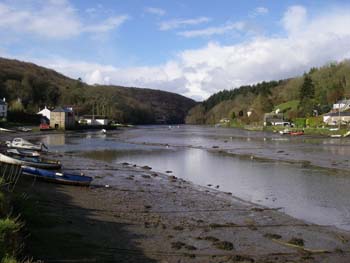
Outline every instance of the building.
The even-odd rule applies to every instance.
[[[92,125],[108,125],[109,121],[107,117],[103,116],[94,115],[84,115],[86,116],[82,116],[79,120],[79,124]]]
[[[72,108],[60,107],[58,107],[51,111],[50,118],[50,125],[52,128],[59,129],[69,129],[75,127],[75,119],[74,112]]]
[[[2,99],[4,100],[0,100],[0,119],[6,119],[7,117],[7,104],[5,98]]]
[[[46,107],[37,113],[37,114],[41,115],[47,119],[48,120],[50,120],[51,114],[51,110],[50,110],[45,106]]]
[[[271,113],[265,113],[264,116],[264,126],[268,126],[270,125],[275,126],[279,125],[284,126],[289,124],[289,122],[286,122],[284,119],[283,113],[277,113],[273,112]]]
[[[344,99],[345,100],[340,100],[333,104],[333,110],[336,110],[341,109],[339,110],[344,111],[350,108],[350,100]]]
[[[349,124],[347,123],[350,123],[350,112],[348,111],[341,112],[343,111],[340,112],[331,112],[324,115],[323,116],[323,122],[328,125]]]

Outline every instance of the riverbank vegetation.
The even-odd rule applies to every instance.
[[[21,240],[19,231],[22,227],[22,223],[20,221],[18,217],[11,216],[11,207],[8,196],[5,191],[0,191],[0,255],[1,263],[15,263],[17,262],[16,258],[20,252],[21,246]]]
[[[314,124],[314,116],[319,116],[330,111],[333,105],[337,100],[350,97],[350,61],[347,60],[339,63],[331,63],[319,68],[314,67],[302,76],[284,80],[264,82],[253,85],[249,85],[229,90],[224,90],[214,94],[205,101],[191,109],[186,119],[186,123],[193,124],[215,124],[226,118],[230,121],[229,126],[239,127],[250,126],[262,127],[263,123],[263,117],[265,113],[278,110],[283,113],[285,119],[294,122],[298,122],[301,118],[305,119],[303,127],[320,128],[325,125],[318,121]]]

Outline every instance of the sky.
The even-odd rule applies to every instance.
[[[72,78],[79,78],[90,84],[110,84],[164,90],[181,94],[199,101],[204,100],[217,91],[265,81],[282,79],[301,75],[312,67],[319,67],[331,62],[344,60],[350,57],[350,1],[308,0],[295,1],[227,0],[206,1],[200,0],[100,0],[96,1],[84,0],[0,0],[0,56],[27,61],[51,68]]]

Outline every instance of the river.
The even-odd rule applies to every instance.
[[[150,166],[155,171],[166,173],[185,179],[199,185],[215,188],[221,191],[230,192],[235,196],[247,201],[278,209],[297,218],[321,225],[333,225],[343,229],[350,230],[350,172],[348,171],[350,154],[350,144],[348,140],[310,137],[300,137],[294,138],[271,133],[242,131],[244,130],[193,126],[141,126],[130,129],[122,129],[115,131],[108,131],[107,135],[94,132],[55,134],[42,136],[41,140],[47,144],[52,151],[63,152],[79,152],[82,156],[112,163],[121,163],[126,162],[142,166]],[[328,167],[336,167],[344,170],[317,167],[310,164]]]

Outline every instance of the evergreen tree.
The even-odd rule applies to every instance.
[[[314,102],[315,92],[315,88],[313,82],[309,74],[304,74],[304,80],[299,92],[299,97],[300,101],[298,106],[299,112],[301,116],[306,117],[312,116],[313,110],[315,106],[315,100]]]

